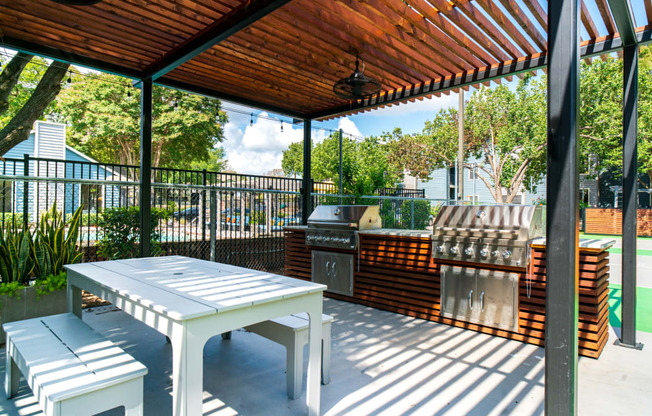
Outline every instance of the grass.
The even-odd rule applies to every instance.
[[[643,332],[652,333],[652,288],[637,287],[636,329]],[[609,321],[611,326],[617,327],[621,327],[621,308],[622,286],[618,284],[609,284]]]

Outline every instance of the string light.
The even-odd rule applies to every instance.
[[[283,122],[281,119],[281,124],[280,129],[282,133],[283,131]]]
[[[72,83],[71,74],[74,72],[77,76],[81,76],[90,79],[100,79],[99,75],[91,73],[85,73],[69,69],[69,76],[66,82],[70,85]],[[238,109],[221,106],[222,110],[226,112],[230,112],[242,114],[250,114],[250,124],[253,124],[253,113]],[[256,117],[279,122],[278,118],[257,114]],[[322,127],[318,127],[313,125],[312,128],[314,130],[329,131],[332,136],[333,130]],[[5,51],[0,50],[0,56],[7,58],[13,58],[13,55],[10,55]],[[361,141],[365,138],[348,133],[347,134],[350,138]],[[113,81],[105,79],[101,80],[105,82],[123,86],[125,84]],[[46,67],[50,66],[47,64],[32,61],[31,64]],[[131,93],[129,89],[126,96],[131,98]],[[175,100],[174,108],[178,108],[178,104]],[[281,131],[283,131],[283,126],[281,126]],[[283,123],[282,119],[280,123]]]
[[[250,126],[253,126],[253,113],[251,113],[250,118]]]

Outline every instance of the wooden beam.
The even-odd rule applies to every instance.
[[[291,0],[252,0],[245,3],[240,7],[192,37],[149,66],[145,71],[146,76],[155,80],[196,56],[207,50],[216,44],[276,10]]]

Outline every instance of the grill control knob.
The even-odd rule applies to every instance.
[[[445,251],[445,247],[442,245],[438,245],[440,246],[437,246],[436,250],[438,254],[443,254]]]
[[[464,251],[465,255],[470,256],[472,256],[474,253],[474,251],[472,247],[467,247]]]
[[[484,248],[480,250],[480,256],[484,258],[488,257],[489,253],[488,249]]]
[[[499,251],[498,250],[494,250],[491,252],[491,256],[494,257],[498,257],[499,253]]]
[[[502,253],[502,257],[505,259],[509,259],[512,255],[512,252],[509,250],[504,250]]]
[[[455,255],[457,255],[459,252],[459,250],[457,246],[451,246],[449,250],[450,254]]]

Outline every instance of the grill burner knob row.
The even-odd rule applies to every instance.
[[[470,256],[474,254],[474,251],[472,247],[467,247],[464,252],[466,254],[464,255]]]

